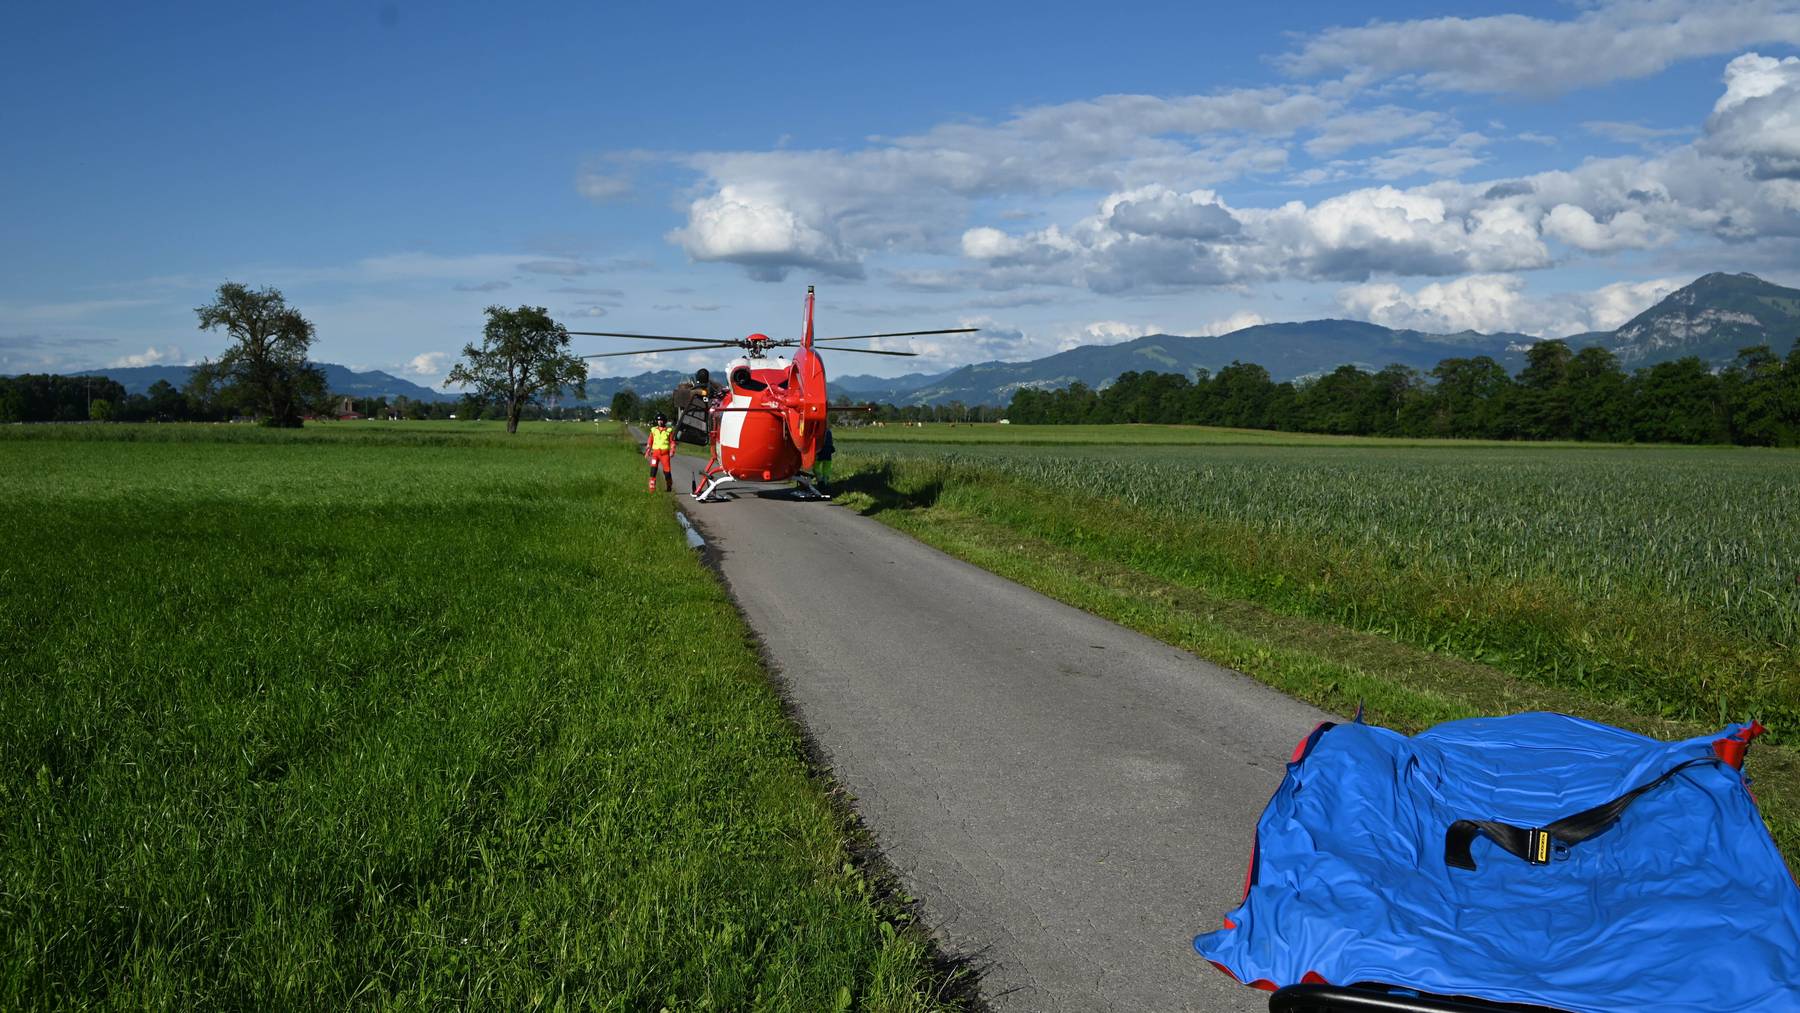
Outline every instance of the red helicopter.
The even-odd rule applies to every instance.
[[[692,351],[702,348],[742,347],[744,354],[727,365],[728,389],[713,395],[706,370],[699,373],[703,385],[689,389],[687,403],[678,405],[677,440],[710,447],[710,459],[695,481],[692,496],[702,502],[730,499],[721,487],[734,482],[796,482],[804,498],[825,499],[811,473],[825,434],[828,400],[825,371],[815,345],[880,338],[972,333],[979,328],[959,328],[814,338],[814,286],[808,285],[801,338],[778,340],[757,332],[738,340],[606,332],[569,331],[575,335],[683,342],[669,347],[582,356],[588,358]],[[909,357],[918,353],[832,346],[833,351]],[[791,360],[769,350],[796,346]]]

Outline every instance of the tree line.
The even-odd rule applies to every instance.
[[[1445,359],[1427,373],[1397,363],[1373,373],[1350,365],[1307,381],[1275,383],[1261,365],[1235,362],[1214,374],[1202,369],[1195,375],[1129,371],[1099,392],[1079,383],[1054,391],[1022,388],[1015,392],[1006,414],[1012,423],[1147,423],[1188,424],[1364,436],[1739,444],[1773,446],[1800,446],[1800,341],[1783,361],[1766,344],[1743,349],[1729,366],[1716,372],[1695,356],[1625,372],[1612,352],[1595,346],[1574,351],[1561,339],[1534,343],[1516,377],[1490,356]]]
[[[314,325],[287,303],[281,291],[228,282],[219,286],[213,302],[195,309],[201,331],[224,331],[230,343],[220,357],[199,362],[183,389],[160,380],[143,395],[128,395],[121,384],[106,377],[35,374],[0,378],[0,422],[145,421],[214,421],[246,416],[270,427],[299,427],[308,418],[335,418],[339,396],[328,391],[324,371],[307,357],[315,336]],[[503,417],[512,433],[522,418],[541,416],[545,397],[571,388],[579,397],[585,390],[586,364],[568,351],[570,336],[542,307],[489,307],[481,342],[467,344],[446,381],[471,388],[458,409],[440,402],[368,399],[366,415],[414,418]]]
[[[970,405],[957,401],[936,405],[915,405],[897,406],[891,403],[871,405],[846,394],[839,394],[832,398],[834,424],[880,421],[887,422],[921,422],[954,423],[995,422],[1005,416],[1005,408],[989,405]],[[674,418],[674,403],[671,395],[659,394],[646,397],[629,388],[616,393],[610,403],[609,411],[611,419],[628,422],[650,421],[659,414]]]

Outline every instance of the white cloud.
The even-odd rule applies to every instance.
[[[1614,329],[1680,286],[1684,282],[1670,278],[1612,284],[1596,290],[1541,297],[1526,293],[1524,279],[1517,275],[1484,274],[1424,285],[1411,291],[1392,283],[1371,283],[1348,287],[1337,294],[1338,303],[1350,316],[1390,327],[1449,334],[1467,330],[1486,332],[1518,332],[1540,337],[1558,337],[1588,331]]]
[[[1602,222],[1585,209],[1569,204],[1557,204],[1542,221],[1543,234],[1588,252],[1607,252],[1625,249],[1645,249],[1659,244],[1668,238],[1667,232],[1652,225],[1641,211],[1633,209],[1619,211]]]
[[[179,363],[185,358],[179,346],[171,344],[163,347],[149,346],[144,352],[125,356],[109,362],[109,367],[124,368]]]
[[[761,280],[779,277],[787,268],[806,267],[854,277],[864,257],[875,251],[953,252],[976,201],[1037,196],[1074,190],[1122,191],[1152,183],[1167,187],[1194,187],[1285,167],[1288,151],[1278,140],[1322,124],[1342,103],[1313,88],[1281,87],[1173,97],[1118,95],[1027,109],[998,123],[945,123],[918,135],[872,139],[870,146],[856,150],[709,152],[686,157],[685,163],[705,176],[705,193],[689,204],[687,224],[668,235],[695,260],[737,262]]]
[[[1262,325],[1269,322],[1262,314],[1253,311],[1238,310],[1226,317],[1208,322],[1197,329],[1186,333],[1198,336],[1222,336],[1245,328]]]
[[[1427,89],[1544,95],[1654,74],[1681,60],[1724,53],[1762,42],[1800,43],[1800,6],[1790,0],[1614,0],[1597,4],[1567,21],[1513,14],[1469,18],[1445,17],[1330,29],[1315,36],[1280,62],[1292,73],[1308,76],[1345,71],[1362,82],[1403,76]]]
[[[1393,283],[1368,283],[1344,289],[1338,295],[1339,304],[1352,315],[1384,326],[1438,332],[1457,332],[1467,330],[1514,330],[1524,305],[1522,279],[1515,275],[1483,274],[1427,285],[1410,292]]]
[[[803,220],[801,216],[775,200],[760,199],[740,187],[727,185],[712,195],[698,199],[691,204],[687,226],[670,234],[695,261],[729,261],[745,266],[757,280],[779,281],[794,267],[809,267],[840,277],[859,277],[861,265],[831,237]]]
[[[1322,278],[1365,278],[1375,271],[1409,275],[1438,275],[1472,271],[1513,270],[1546,265],[1549,257],[1528,217],[1503,204],[1462,208],[1427,190],[1400,190],[1387,186],[1349,192],[1308,207],[1296,201],[1275,209],[1239,211],[1250,233],[1259,241],[1247,273]]]
[[[1661,250],[1711,270],[1727,255],[1732,263],[1782,263],[1800,251],[1800,59],[1775,60],[1748,53],[1729,64],[1724,92],[1700,139],[1653,155],[1590,159],[1573,168],[1481,183],[1444,180],[1407,188],[1383,186],[1351,190],[1310,204],[1294,201],[1271,207],[1232,207],[1209,190],[1182,191],[1151,186],[1113,193],[1088,218],[1017,233],[986,227],[965,234],[965,272],[920,270],[906,276],[919,287],[1011,289],[1029,285],[1069,286],[1109,294],[1133,288],[1165,290],[1277,280],[1367,280],[1374,276],[1453,277],[1541,269],[1562,258],[1608,255],[1631,250]],[[1210,215],[1208,227],[1173,227],[1176,209]],[[1466,133],[1444,149],[1476,151],[1486,139]],[[1531,327],[1561,326],[1526,314]],[[1586,318],[1561,307],[1555,319]]]
[[[422,353],[412,357],[400,370],[403,374],[427,381],[428,385],[438,386],[456,358],[453,353],[440,351]]]
[[[1692,279],[1662,278],[1647,281],[1614,283],[1579,297],[1578,301],[1585,306],[1587,313],[1584,330],[1614,330],[1682,286]]]
[[[1006,290],[1032,284],[1071,286],[1103,293],[1286,279],[1364,280],[1374,275],[1443,276],[1543,268],[1564,253],[1587,255],[1659,247],[1694,239],[1759,242],[1800,232],[1800,187],[1783,188],[1785,175],[1800,176],[1800,97],[1789,100],[1793,64],[1748,54],[1731,62],[1724,97],[1700,141],[1643,158],[1596,160],[1519,180],[1457,182],[1487,160],[1491,137],[1461,128],[1448,115],[1387,104],[1360,109],[1358,88],[1354,82],[1164,98],[1123,95],[1031,108],[997,123],[952,123],[853,150],[702,153],[685,160],[705,177],[682,227],[668,234],[696,261],[737,263],[757,279],[776,280],[795,268],[859,278],[872,256],[911,258],[886,276],[909,288]],[[1545,51],[1609,80],[1608,55],[1621,37],[1651,66],[1792,26],[1800,39],[1800,0],[1762,0],[1681,7],[1673,0],[1603,4],[1562,21],[1513,15],[1376,24],[1317,35],[1292,61],[1297,69],[1325,67],[1377,44],[1397,46],[1380,65],[1441,87],[1559,90],[1571,84],[1544,71]],[[1217,195],[1223,182],[1277,171],[1306,187],[1359,177],[1389,184],[1345,191],[1317,202],[1233,208]],[[1012,227],[997,211],[1033,196],[1108,194],[1085,219]],[[1287,169],[1288,148],[1296,144],[1317,158],[1409,139],[1361,158]],[[1665,129],[1592,120],[1591,131],[1651,140]],[[1478,51],[1490,31],[1498,39],[1496,60],[1464,59],[1459,38]],[[928,259],[961,254],[961,271]],[[1438,180],[1402,189],[1397,184],[1421,177]],[[1743,178],[1746,164],[1767,184]]]
[[[1708,148],[1724,155],[1748,159],[1757,175],[1765,178],[1800,177],[1800,58],[1792,57],[1780,60],[1749,52],[1729,62],[1724,75],[1726,89],[1707,122]]]
[[[1164,332],[1162,328],[1154,324],[1136,324],[1120,321],[1106,320],[1089,323],[1076,332],[1064,336],[1058,343],[1058,350],[1063,351],[1080,346],[1119,344],[1152,334]]]
[[[1404,146],[1366,160],[1365,174],[1379,180],[1398,180],[1417,175],[1452,177],[1483,163],[1485,159],[1477,152],[1488,144],[1486,136],[1473,132],[1465,132],[1445,144]]]
[[[1101,205],[1101,212],[1110,228],[1120,233],[1176,239],[1207,241],[1226,238],[1241,232],[1241,225],[1212,190],[1197,190],[1183,194],[1165,188],[1145,187],[1108,197]]]
[[[1320,132],[1303,145],[1307,153],[1315,157],[1329,157],[1353,148],[1391,143],[1436,129],[1443,120],[1442,114],[1406,109],[1389,105],[1361,112],[1348,113],[1331,117]]]

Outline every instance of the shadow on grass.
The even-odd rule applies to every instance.
[[[872,516],[890,509],[907,510],[928,508],[936,504],[944,488],[943,479],[932,479],[912,488],[902,488],[896,485],[894,469],[890,463],[880,463],[861,468],[832,483],[830,491],[834,497],[840,500],[853,495],[867,500],[866,505],[854,499],[851,504],[863,516]]]

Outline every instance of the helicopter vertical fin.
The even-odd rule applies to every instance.
[[[801,456],[801,468],[808,471],[813,467],[817,451],[822,444],[827,408],[825,373],[821,359],[813,349],[814,327],[814,288],[809,284],[807,291],[801,345],[794,355],[791,366],[794,386],[798,394],[797,403],[787,408],[787,424],[790,437]]]
[[[813,320],[814,316],[814,286],[808,284],[805,305],[802,338],[802,347],[809,349],[813,348],[814,332]]]

